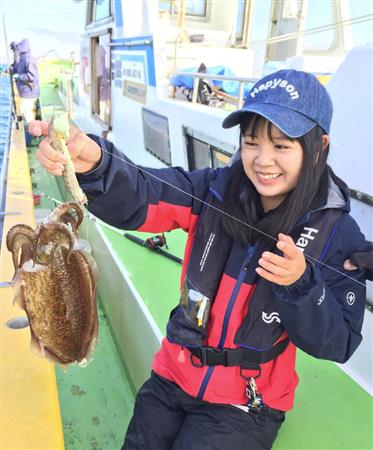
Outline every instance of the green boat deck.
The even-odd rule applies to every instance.
[[[303,449],[371,450],[373,446],[372,426],[373,422],[372,398],[333,362],[317,360],[298,350],[297,369],[300,380],[296,395],[295,409],[288,413],[273,449],[294,450]],[[127,425],[132,413],[134,398],[133,384],[127,375],[124,362],[120,357],[105,311],[105,297],[99,299],[99,315],[100,319],[99,342],[93,356],[93,360],[86,368],[70,367],[66,369],[56,368],[66,449],[73,450],[104,449],[108,450],[120,448]],[[169,312],[177,303],[179,295],[178,282],[181,268],[179,264],[134,243],[113,230],[102,228],[111,245],[112,250],[127,269],[133,283],[160,329],[164,334]],[[35,147],[31,147],[30,159],[33,172],[34,193],[44,193],[58,200],[62,200],[64,196],[60,183],[43,171],[34,160]],[[53,85],[48,84],[43,87],[41,101],[44,117],[48,117],[53,109],[51,105],[62,105]],[[184,232],[178,230],[166,234],[170,252],[182,258],[185,236]],[[49,209],[55,206],[52,200],[42,197],[39,209]],[[133,233],[144,238],[144,233]],[[136,358],[135,353],[127,358]]]

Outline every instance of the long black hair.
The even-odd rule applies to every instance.
[[[323,150],[323,137],[325,133],[319,126],[315,126],[311,131],[299,138],[294,139],[285,135],[289,140],[299,142],[303,150],[303,159],[300,176],[294,189],[288,193],[286,197],[279,206],[265,213],[261,205],[260,197],[254,186],[245,173],[241,159],[231,167],[232,177],[224,196],[224,209],[227,214],[260,230],[267,235],[277,238],[278,232],[289,234],[294,227],[304,214],[326,203],[328,188],[328,170],[326,162],[329,150],[329,145]],[[227,234],[247,245],[258,240],[268,241],[265,235],[226,215],[222,215],[222,226]],[[258,127],[267,119],[255,114],[248,114],[247,120],[240,124],[240,142],[248,129],[250,129],[250,135],[255,138]],[[269,139],[273,142],[272,131],[272,124],[268,122],[267,131]]]

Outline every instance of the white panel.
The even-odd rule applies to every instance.
[[[98,290],[102,303],[103,308],[109,320],[118,349],[128,371],[133,386],[138,389],[150,375],[152,358],[160,347],[162,335],[156,323],[132,282],[127,271],[116,255],[110,243],[98,225],[86,221],[86,237],[93,245],[92,253],[99,268],[99,277]]]
[[[353,49],[346,58],[327,85],[327,89],[331,95],[334,107],[334,112],[331,133],[331,143],[330,163],[340,177],[344,179],[351,188],[373,195],[373,183],[372,179],[373,167],[373,135],[372,131],[373,117],[372,111],[373,61],[373,45],[365,45]]]

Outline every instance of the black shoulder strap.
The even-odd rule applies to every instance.
[[[306,224],[298,226],[296,228],[292,235],[297,246],[299,248],[303,251],[307,260],[314,265],[319,261],[323,259],[335,230],[337,222],[340,217],[344,212],[340,209],[333,209],[335,208],[319,211],[311,214]]]

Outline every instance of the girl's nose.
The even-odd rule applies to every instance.
[[[256,159],[256,163],[261,166],[270,166],[274,164],[274,153],[272,148],[268,145],[262,145],[259,150]]]

